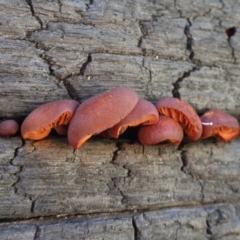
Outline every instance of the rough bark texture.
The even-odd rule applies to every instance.
[[[97,93],[115,86],[128,86],[135,90],[140,96],[153,102],[164,96],[178,97],[191,103],[200,114],[208,109],[217,108],[240,118],[240,86],[239,79],[240,71],[239,60],[240,56],[239,31],[229,39],[225,32],[226,28],[239,26],[240,20],[239,14],[240,4],[238,0],[191,1],[183,0],[167,1],[131,0],[91,1],[77,0],[0,0],[0,119],[13,118],[20,121],[37,106],[57,99],[72,98],[81,102]],[[233,240],[240,239],[240,157],[239,138],[227,144],[210,139],[191,142],[186,140],[178,147],[163,144],[147,147],[140,145],[136,140],[122,139],[116,141],[94,138],[77,151],[73,151],[66,138],[52,135],[41,141],[24,141],[18,136],[0,139],[0,239],[147,239],[210,239]]]

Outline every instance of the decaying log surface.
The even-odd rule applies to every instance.
[[[0,0],[0,119],[13,118],[20,121],[32,110],[44,103],[63,98],[72,98],[81,102],[97,93],[116,86],[129,86],[137,92],[139,96],[154,102],[164,95],[178,97],[191,103],[200,114],[208,109],[214,108],[221,109],[240,119],[240,86],[239,79],[240,71],[239,60],[240,56],[239,31],[229,39],[224,31],[228,28],[240,25],[239,15],[240,3],[236,0],[193,1],[181,0],[170,1],[126,0],[122,1],[46,0]],[[194,142],[185,141],[178,147],[164,144],[148,147],[141,146],[136,140],[122,139],[114,141],[95,138],[89,141],[79,150],[73,151],[66,138],[52,135],[41,141],[24,141],[18,136],[0,139],[0,239],[201,239],[240,239],[240,156],[240,138],[226,144],[211,139]]]

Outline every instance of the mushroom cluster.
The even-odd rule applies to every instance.
[[[140,126],[138,132],[138,137],[141,144],[146,145],[152,145],[160,142],[167,141],[173,144],[180,144],[184,136],[191,140],[195,141],[201,138],[205,138],[213,136],[220,140],[229,141],[237,137],[240,133],[238,120],[234,117],[224,112],[217,110],[210,110],[206,112],[200,117],[192,106],[188,103],[180,99],[172,97],[165,97],[161,99],[154,105],[149,101],[139,98],[137,94],[131,89],[127,87],[117,87],[98,94],[86,100],[80,104],[77,101],[68,99],[55,101],[42,105],[34,110],[26,117],[21,126],[21,134],[24,139],[38,140],[46,137],[53,128],[59,135],[67,135],[69,142],[74,149],[76,149],[83,145],[91,136],[98,135],[108,138],[117,138],[129,127]],[[6,120],[0,123],[0,136],[11,136],[15,134],[19,131],[19,126],[17,122],[13,120]]]

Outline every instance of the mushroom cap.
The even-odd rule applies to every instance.
[[[136,104],[138,100],[138,96],[134,91],[127,87],[118,87],[107,91],[103,92],[88,99],[81,104],[77,109],[74,116],[71,121],[68,130],[68,139],[70,144],[76,149],[80,147],[83,143],[93,135],[95,135],[113,126],[120,121],[133,109]]]
[[[19,124],[14,120],[8,119],[10,120],[5,120],[0,123],[0,136],[12,136],[16,134],[18,132],[19,128]]]
[[[25,119],[22,124],[21,129],[22,138],[27,139],[38,140],[43,138],[47,136],[50,132],[52,128],[61,125],[68,125],[76,109],[80,105],[77,101],[69,99],[61,100],[51,102],[40,106],[31,112]]]
[[[126,130],[128,126],[132,127],[137,126],[141,124],[146,125],[154,124],[158,121],[159,115],[158,111],[154,105],[150,102],[146,100],[140,98],[136,105],[133,109],[127,116],[114,126],[112,128],[108,129],[109,134],[113,137],[118,138],[120,134],[121,134]]]
[[[239,124],[238,120],[234,117],[224,112],[214,109],[206,112],[201,116],[201,120],[203,124],[203,127],[202,138],[206,138],[208,137],[215,136],[217,139],[225,141],[229,141],[235,138],[239,135]]]
[[[68,126],[66,125],[58,125],[54,127],[54,129],[58,135],[65,136],[67,136]]]
[[[201,137],[202,133],[202,126],[200,118],[192,106],[188,103],[180,99],[171,97],[165,97],[161,99],[156,103],[156,108],[158,109],[159,113],[172,118],[176,121],[179,122],[188,138],[192,140],[197,140]]]
[[[138,133],[139,141],[144,145],[152,145],[166,140],[172,143],[173,144],[178,144],[182,141],[183,137],[183,130],[180,124],[171,118],[161,115],[160,114],[158,122],[156,124],[150,125],[141,126]]]

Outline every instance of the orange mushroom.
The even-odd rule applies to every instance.
[[[0,123],[0,136],[12,136],[16,134],[18,132],[19,128],[19,124],[14,120],[8,119],[10,120],[5,120]]]
[[[203,127],[202,138],[205,138],[213,136],[220,140],[227,141],[229,141],[235,138],[239,135],[239,124],[238,120],[234,117],[226,113],[219,110],[210,110],[204,113],[201,117],[201,119]]]
[[[163,116],[159,116],[159,119],[157,123],[152,125],[141,126],[138,133],[139,141],[144,145],[151,145],[156,144],[163,141],[168,141],[173,144],[178,144],[182,141],[183,137],[183,130],[180,124],[171,118],[169,117]]]
[[[93,135],[95,135],[113,126],[124,118],[128,114],[132,111],[138,101],[138,96],[134,91],[129,88],[125,87],[118,87],[101,93],[90,98],[83,102],[77,109],[73,118],[72,119],[68,129],[68,139],[70,144],[76,149],[78,148]]]
[[[50,133],[51,129],[57,126],[62,125],[68,125],[76,109],[79,105],[78,101],[68,99],[60,100],[52,102],[42,105],[31,112],[25,119],[22,124],[21,129],[22,138],[27,139],[38,140],[44,138]]]
[[[148,101],[143,99],[139,99],[139,100],[135,107],[134,108],[127,116],[114,126],[112,128],[108,129],[108,132],[112,137],[117,138],[126,130],[128,126],[131,127],[137,126],[141,124],[146,125],[154,124],[158,121],[159,115],[159,114],[156,108],[152,103]]]
[[[192,140],[197,140],[201,137],[202,133],[202,126],[201,121],[199,117],[193,107],[188,103],[180,99],[171,97],[165,97],[161,99],[156,103],[157,110],[158,108],[159,113],[172,118],[176,121],[179,122],[188,138]]]

